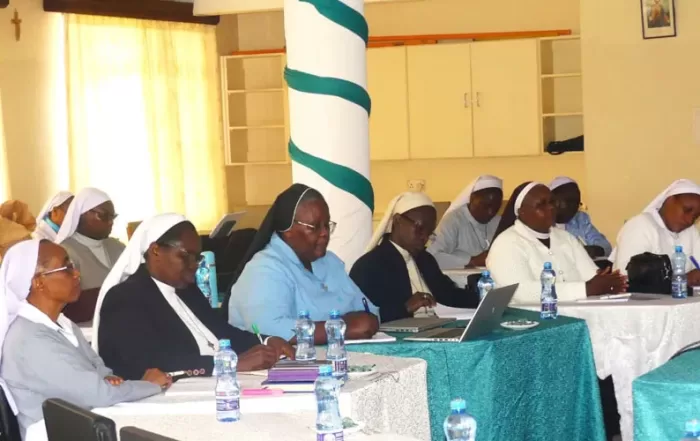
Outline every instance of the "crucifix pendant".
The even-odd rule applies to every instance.
[[[14,25],[15,29],[15,38],[17,42],[19,42],[21,37],[21,25],[22,21],[19,17],[18,11],[15,8],[14,15],[14,16],[12,20],[10,20],[10,23]]]

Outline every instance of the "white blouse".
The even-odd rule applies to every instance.
[[[542,244],[535,236],[533,231],[517,219],[514,225],[496,238],[490,250],[486,264],[497,286],[501,287],[519,283],[519,287],[513,298],[512,303],[536,303],[540,301],[541,288],[540,277],[545,262],[550,262],[556,274],[556,292],[560,301],[573,301],[586,298],[586,282],[595,276],[598,269],[581,244],[574,236],[563,230],[556,228],[550,229],[550,249]]]
[[[614,265],[614,269],[619,269],[621,273],[627,274],[626,268],[630,260],[634,256],[647,252],[661,255],[665,254],[670,257],[675,251],[675,245],[683,246],[683,252],[689,257],[693,255],[696,259],[700,258],[700,233],[695,225],[678,233],[673,233],[667,229],[659,213],[655,212],[645,212],[632,218],[624,224],[617,238],[617,246],[611,255],[611,259]],[[686,272],[695,269],[689,258],[686,262]]]

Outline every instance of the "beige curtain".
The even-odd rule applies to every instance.
[[[78,189],[85,186],[99,187],[111,195],[120,216],[114,233],[124,235],[127,222],[141,220],[150,215],[170,211],[183,213],[200,229],[210,229],[226,210],[226,199],[217,54],[214,26],[66,14],[66,65],[67,73],[71,188]]]
[[[10,198],[9,177],[9,171],[7,162],[6,145],[5,141],[3,115],[2,98],[0,93],[0,203]]]

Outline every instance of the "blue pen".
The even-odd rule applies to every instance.
[[[696,269],[700,270],[700,266],[697,261],[693,256],[688,257]]]
[[[366,298],[364,296],[362,299],[362,302],[364,306],[365,312],[370,313],[370,311],[368,303]]]

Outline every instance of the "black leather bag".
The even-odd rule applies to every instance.
[[[554,155],[558,155],[562,154],[566,152],[577,152],[584,151],[584,135],[562,141],[553,141],[548,144],[546,148],[547,153]]]
[[[628,274],[629,284],[629,292],[643,293],[670,294],[671,290],[672,268],[670,258],[666,255],[660,255],[647,252],[632,257],[626,268]]]

